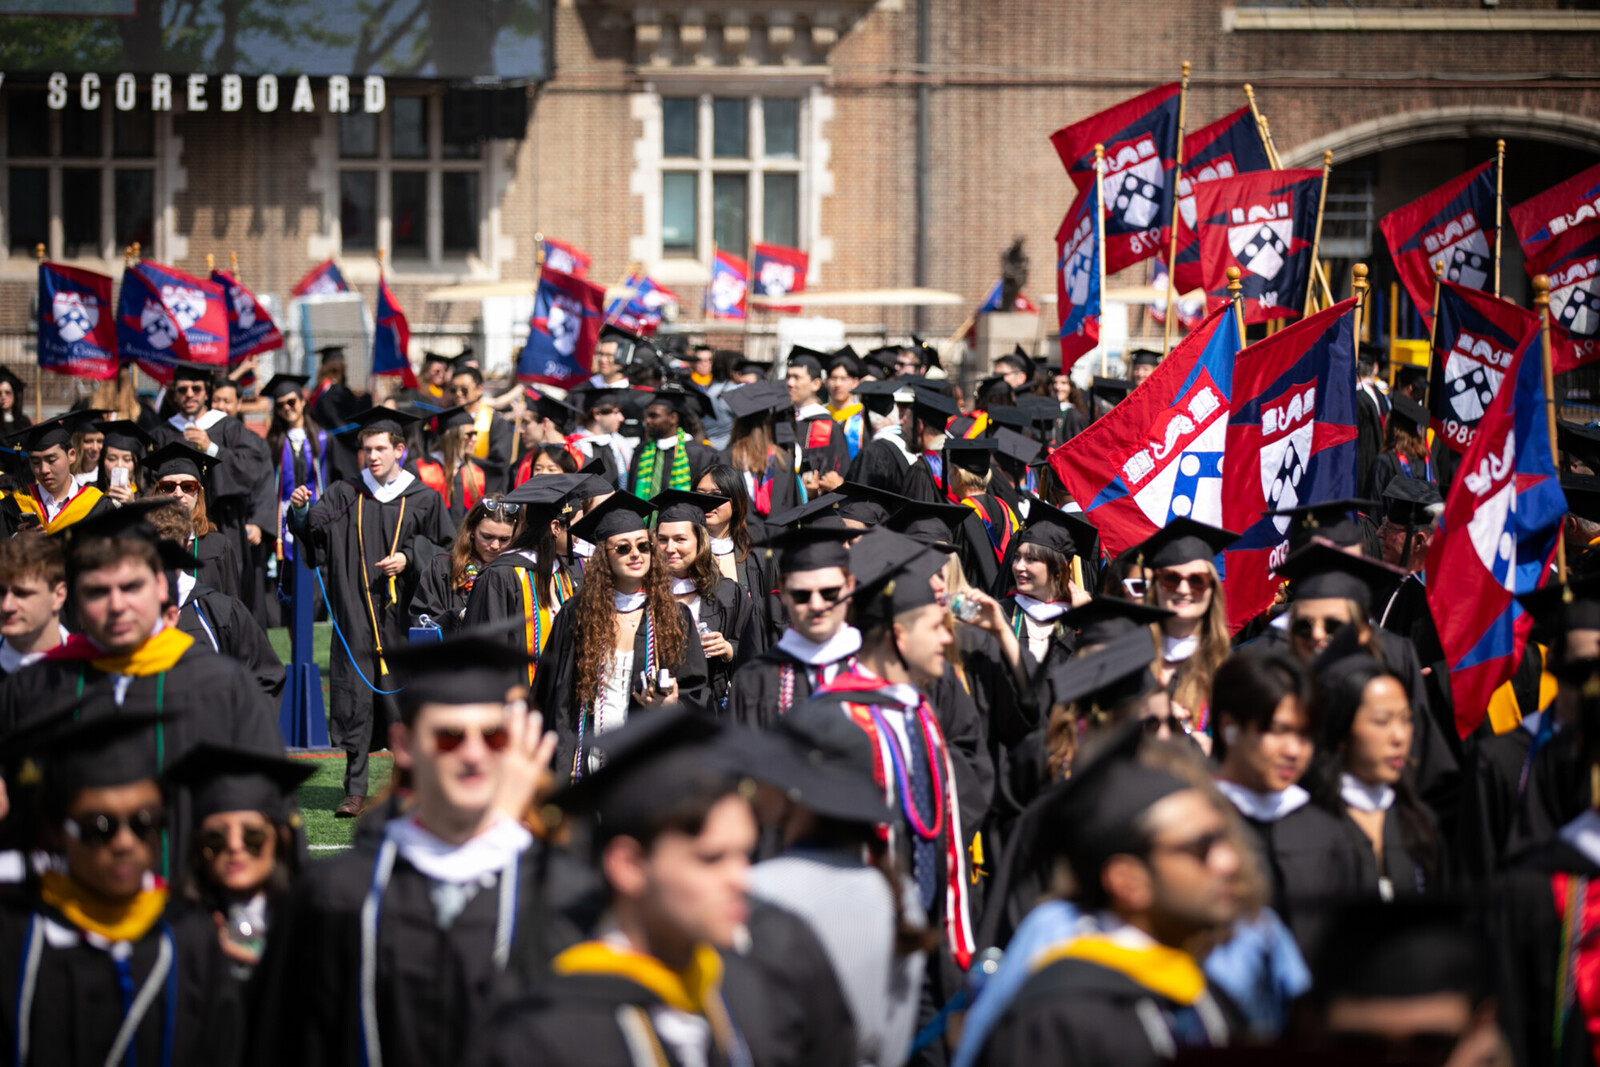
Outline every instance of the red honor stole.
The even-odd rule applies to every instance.
[[[1593,1061],[1600,1062],[1600,952],[1596,952],[1595,935],[1600,929],[1600,893],[1592,892],[1593,884],[1589,878],[1558,871],[1551,878],[1555,909],[1562,920],[1562,938],[1553,1034],[1554,1047],[1558,1053],[1566,1030],[1566,1014],[1574,1005],[1581,1010]]]

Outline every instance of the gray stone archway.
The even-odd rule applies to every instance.
[[[1566,145],[1600,154],[1600,120],[1572,113],[1543,109],[1490,105],[1474,105],[1403,112],[1345,127],[1285,151],[1281,157],[1284,167],[1320,167],[1324,151],[1333,150],[1335,167],[1342,161],[1413,143],[1470,138],[1528,138]]]

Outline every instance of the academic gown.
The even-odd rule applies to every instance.
[[[455,1064],[489,1012],[492,989],[501,978],[493,959],[502,873],[490,873],[448,926],[442,929],[433,899],[442,886],[416,869],[400,854],[379,902],[375,967],[375,1002],[382,1059],[390,1067]],[[362,911],[373,883],[379,843],[360,839],[352,850],[308,865],[269,939],[260,977],[267,995],[253,1043],[256,1062],[265,1067],[292,1064],[308,1067],[364,1064],[361,1014]],[[523,959],[543,960],[579,938],[579,931],[560,914],[571,902],[594,891],[594,876],[570,859],[536,841],[518,860],[517,912],[506,982]]]
[[[1067,405],[1062,411],[1060,422],[1060,439],[1061,443],[1069,441],[1089,426],[1089,420],[1075,405]]]
[[[1395,898],[1414,897],[1439,887],[1431,884],[1422,866],[1407,850],[1402,836],[1397,809],[1393,806],[1386,812],[1382,831],[1383,853],[1382,870],[1370,840],[1347,812],[1340,815],[1340,820],[1355,847],[1361,863],[1359,876],[1362,893],[1371,896],[1381,895],[1380,880],[1387,876]]]
[[[807,701],[815,690],[840,671],[848,668],[853,656],[825,664],[811,666],[798,659],[774,642],[771,646],[739,667],[732,678],[726,714],[731,721],[750,727],[768,729],[775,725],[780,718]],[[787,687],[790,694],[786,700],[784,694]]]
[[[300,544],[309,552],[312,565],[323,569],[329,611],[344,641],[335,643],[330,665],[330,731],[334,744],[350,756],[346,788],[352,795],[364,794],[366,783],[366,753],[386,746],[388,727],[398,714],[393,698],[372,689],[394,690],[406,677],[402,652],[408,641],[410,599],[430,558],[454,540],[440,496],[414,477],[395,499],[383,504],[371,495],[362,477],[332,484],[321,499],[302,511],[291,511],[289,521]],[[404,552],[408,564],[392,581],[373,566],[393,550]],[[394,674],[381,676],[373,620],[381,633],[384,661]]]
[[[543,713],[547,729],[554,729],[560,738],[555,765],[558,776],[571,773],[578,747],[582,700],[575,694],[579,636],[576,631],[576,610],[566,609],[558,614],[539,660],[534,682],[534,703]],[[673,603],[681,613],[686,631],[681,662],[659,664],[671,672],[678,686],[679,702],[700,713],[710,713],[707,665],[695,623],[687,608]],[[628,714],[650,713],[633,699],[639,675],[649,662],[645,626],[642,621],[635,634]],[[586,750],[594,738],[592,710],[583,724],[583,746]]]
[[[331,382],[321,387],[310,406],[310,414],[317,424],[328,432],[327,479],[329,483],[359,476],[361,466],[358,453],[359,445],[354,433],[334,434],[332,431],[350,424],[354,416],[370,406],[370,398],[356,394],[342,383]]]
[[[257,496],[273,462],[262,439],[237,419],[211,408],[195,421],[207,434],[218,451],[204,477],[208,518],[233,548],[233,577],[226,582],[208,580],[208,584],[234,596],[239,596],[243,560],[250,558],[244,550],[249,547],[244,526],[257,518]],[[190,422],[183,415],[175,415],[151,432],[157,449],[171,443],[186,443],[183,430]]]
[[[1456,858],[1456,869],[1467,878],[1487,878],[1502,868],[1506,845],[1521,799],[1522,778],[1534,738],[1537,719],[1527,719],[1505,734],[1495,735],[1485,725],[1466,742],[1461,796],[1453,852]]]
[[[751,647],[756,639],[751,635],[758,626],[751,601],[737,581],[723,577],[714,588],[710,598],[700,598],[697,619],[701,631],[720,633],[733,646],[734,654],[732,660],[707,658],[708,688],[708,709],[720,717],[725,716],[729,689],[734,672],[752,657]]]
[[[1358,386],[1356,391],[1357,411],[1357,472],[1368,472],[1372,470],[1374,460],[1383,449],[1383,417],[1378,404],[1366,390]]]
[[[42,935],[37,975],[29,1016],[30,1064],[97,1067],[105,1062],[126,1016],[116,966],[109,952],[87,943],[76,927],[54,909],[40,903],[34,909],[16,901],[0,909],[0,958],[8,964],[0,968],[0,1039],[9,1054],[17,1048],[20,982],[31,923],[44,935],[47,920],[67,943]],[[172,940],[172,968],[137,1029],[125,1062],[158,1066],[168,1061],[175,1067],[223,1067],[241,1062],[245,1033],[241,988],[230,972],[209,913],[187,909],[181,902],[170,903],[163,917],[131,945],[130,970],[134,990],[143,990],[159,959],[167,930]],[[169,1060],[163,1060],[163,1033],[169,1008],[173,1018]]]
[[[1344,896],[1363,894],[1362,856],[1342,823],[1323,809],[1309,803],[1272,822],[1262,821],[1241,810],[1240,816],[1252,832],[1259,859],[1272,887],[1271,905],[1289,927],[1303,950],[1310,951],[1318,947],[1325,920],[1321,914],[1323,902]]]
[[[820,476],[830,473],[837,473],[842,477],[851,464],[851,458],[844,428],[834,420],[831,413],[822,407],[822,413],[796,420],[795,434],[809,468]]]
[[[267,584],[267,563],[274,553],[277,534],[277,479],[274,458],[264,438],[246,427],[240,441],[256,455],[252,464],[256,476],[249,495],[248,512],[237,529],[239,540],[236,545],[242,566],[239,598],[263,627],[274,624],[277,616],[276,596]],[[255,525],[261,532],[260,544],[251,545],[244,524]]]
[[[710,467],[716,465],[722,458],[719,453],[705,445],[690,439],[685,441],[689,463],[689,488],[691,489]],[[635,447],[628,469],[627,486],[631,489],[638,487],[645,450],[645,441]],[[659,489],[670,488],[670,478],[676,445],[673,449],[658,450],[656,454],[660,469]],[[646,492],[634,494],[648,498],[654,494]]]
[[[754,1062],[766,1067],[833,1067],[855,1063],[857,1039],[851,1011],[826,951],[804,919],[774,904],[753,900],[746,928],[750,939],[747,951],[723,953],[726,978],[723,986],[731,1015],[742,1023],[742,1031]]]
[[[1403,463],[1397,453],[1386,451],[1377,456],[1370,467],[1368,490],[1363,498],[1371,500],[1382,500],[1383,491],[1394,478],[1406,476],[1416,478],[1437,484],[1436,473],[1431,463],[1424,464],[1408,459]]]
[[[777,582],[772,563],[766,560],[763,550],[752,549],[741,562],[734,553],[733,562],[734,579],[750,602],[752,625],[748,634],[750,644],[741,651],[745,654],[741,664],[765,651],[776,639],[781,629],[783,612],[780,601],[774,592]],[[758,535],[753,529],[750,535],[753,541]]]
[[[116,701],[114,684],[102,684],[108,677],[86,660],[46,659],[0,681],[0,732],[8,732],[60,706],[64,693],[84,692],[81,718],[116,714],[120,707],[162,714],[161,727],[153,740],[162,770],[176,762],[198,743],[207,742],[274,755],[283,753],[277,705],[266,697],[259,682],[240,664],[211,650],[208,644],[194,642],[164,672],[131,677],[122,700]],[[167,844],[156,872],[165,876],[179,869],[187,852],[188,831],[193,824],[188,790],[180,790],[167,811]],[[17,808],[14,768],[8,768],[7,779],[12,789],[13,808]]]
[[[465,600],[461,627],[466,628],[512,618],[529,619],[532,615],[525,600],[523,586],[524,574],[529,578],[529,592],[538,597],[533,564],[520,550],[503,553],[480,572]],[[566,601],[575,597],[579,583],[563,561],[558,561],[549,581],[555,604],[538,604],[547,611],[558,610]],[[546,627],[543,622],[547,615],[541,613],[541,621],[530,634],[524,626],[522,647],[536,660],[549,642],[554,626],[553,618]]]
[[[892,492],[900,492],[904,489],[910,464],[901,448],[894,441],[876,437],[869,442],[864,443],[851,463],[845,475],[846,481]]]
[[[1151,1067],[1171,1061],[1174,1049],[1221,1047],[1243,1029],[1237,1013],[1225,995],[1207,985],[1202,997],[1209,998],[1213,1026],[1203,1027],[1195,1011],[1144,983],[1149,980],[1133,967],[1125,971],[1084,959],[1064,958],[1047,964],[1028,979],[1005,1015],[995,1027],[978,1061],[984,1067],[1033,1067],[1040,1064],[1070,1064],[1074,1067]]]
[[[281,700],[285,679],[285,668],[260,625],[241,601],[198,581],[181,607],[177,628],[193,637],[198,645],[237,661],[248,671],[274,706]]]
[[[515,430],[510,422],[496,413],[491,416],[486,448],[481,444],[474,452],[473,459],[484,472],[486,492],[509,492],[513,465],[512,458]],[[485,451],[484,455],[477,455],[477,451]]]
[[[467,606],[470,590],[457,589],[451,581],[453,561],[451,552],[441,551],[432,557],[425,566],[417,588],[412,597],[409,611],[413,626],[421,625],[421,617],[425,615],[448,636],[461,628],[461,617]]]
[[[227,533],[220,528],[194,540],[192,547],[199,564],[193,575],[198,581],[233,598],[239,598],[242,568],[236,548]]]

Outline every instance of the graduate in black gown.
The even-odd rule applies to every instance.
[[[724,502],[706,511],[706,526],[714,562],[722,575],[735,581],[750,601],[754,624],[751,631],[747,658],[763,652],[777,638],[782,610],[775,593],[776,577],[765,554],[755,550],[749,496],[739,472],[725,464],[717,464],[706,471],[696,484],[696,491],[726,498]]]
[[[181,442],[172,442],[152,452],[143,462],[151,487],[151,499],[165,498],[180,501],[190,513],[195,531],[184,547],[195,555],[199,565],[191,576],[232,597],[239,595],[243,564],[235,546],[226,532],[211,521],[204,484],[205,475],[213,464],[206,455]]]
[[[790,510],[800,503],[800,485],[796,453],[793,447],[792,429],[786,421],[778,421],[779,413],[789,408],[788,398],[782,387],[774,383],[761,381],[726,391],[722,399],[734,416],[729,443],[721,456],[744,483],[746,496],[749,501],[748,519],[757,524]],[[779,444],[779,428],[790,435],[787,444]],[[707,468],[696,476],[699,481],[720,463]]]
[[[808,491],[814,494],[832,489],[844,476],[851,463],[851,457],[844,427],[836,423],[822,400],[825,382],[822,364],[817,355],[791,353],[787,367],[785,384],[794,410],[795,435],[808,477]]]
[[[674,1067],[724,1067],[769,1062],[771,1021],[759,1015],[758,989],[746,987],[742,1005],[728,988],[735,972],[724,969],[723,954],[732,948],[749,913],[745,884],[758,830],[731,755],[715,750],[716,723],[679,707],[639,717],[595,745],[605,762],[552,801],[570,815],[599,817],[592,825],[593,851],[605,880],[605,910],[591,937],[560,952],[551,962],[552,977],[501,1003],[479,1032],[463,1062],[474,1067],[509,1067],[513,1064],[574,1065],[653,1063]]]
[[[1427,434],[1431,419],[1427,408],[1403,393],[1396,393],[1392,399],[1392,408],[1386,420],[1384,448],[1372,462],[1363,496],[1369,499],[1380,499],[1391,480],[1397,477],[1411,477],[1437,484],[1438,479],[1427,443]]]
[[[720,717],[725,716],[732,673],[750,658],[755,614],[749,598],[734,579],[723,577],[715,561],[705,523],[705,513],[728,502],[720,496],[664,489],[652,502],[658,507],[656,533],[675,599],[689,609],[699,633],[707,663],[709,692],[708,708]]]
[[[718,454],[708,446],[695,441],[681,426],[682,416],[681,410],[694,402],[685,392],[662,390],[652,395],[643,412],[643,439],[634,452],[628,471],[627,485],[634,495],[647,499],[664,488],[691,490],[698,477],[717,461]]]
[[[16,1064],[83,1065],[133,1062],[181,1067],[238,1063],[246,1039],[239,987],[230,974],[210,915],[187,907],[158,880],[165,802],[157,766],[156,715],[149,704],[136,700],[117,715],[91,715],[36,739],[32,760],[43,767],[41,820],[36,841],[57,860],[28,884],[23,895],[0,906],[0,990],[6,1006],[0,1013],[0,1035]]]
[[[432,1065],[456,1062],[484,1021],[494,984],[523,965],[542,973],[546,959],[578,936],[558,915],[593,886],[589,874],[535,838],[522,824],[537,769],[548,761],[555,745],[520,700],[523,657],[496,632],[479,631],[404,651],[413,668],[390,739],[397,770],[408,781],[411,801],[373,833],[359,835],[354,849],[307,868],[268,943],[261,976],[272,1000],[262,1008],[253,1044],[259,1064],[351,1064]],[[529,788],[503,789],[508,780]]]
[[[78,428],[94,421],[99,412],[86,410],[62,415],[27,428],[7,439],[7,444],[26,453],[17,471],[19,488],[5,496],[5,524],[13,532],[26,521],[35,523],[49,533],[57,533],[89,516],[106,513],[112,506],[96,487],[79,485],[71,470],[77,459],[77,451],[71,447],[73,435]]]
[[[634,717],[679,703],[701,712],[710,711],[706,661],[695,622],[688,609],[673,599],[669,576],[645,521],[655,505],[619,491],[571,526],[571,534],[597,546],[577,597],[561,609],[541,656],[534,685],[534,701],[561,739],[556,766],[557,775],[579,778],[595,769],[592,750],[600,737]]]
[[[371,396],[355,393],[345,383],[345,345],[325,345],[316,350],[320,360],[316,386],[309,396],[309,412],[318,427],[327,432],[326,468],[323,473],[327,484],[357,477],[362,467],[359,451],[359,442],[337,431],[350,424],[357,415],[371,406]],[[297,484],[312,484],[308,481]]]
[[[1226,817],[1213,800],[1172,774],[1139,764],[1135,757],[1144,730],[1131,721],[1114,732],[1101,751],[1079,761],[1071,777],[1050,795],[1047,843],[1065,854],[1074,882],[1073,901],[1093,925],[1034,955],[1031,975],[992,1031],[978,1061],[986,1067],[1049,1063],[1116,1066],[1162,1064],[1184,1049],[1215,1049],[1231,1044],[1242,1027],[1227,997],[1212,989],[1190,947],[1238,917],[1239,905],[1230,885],[1243,862],[1229,839]]]
[[[272,754],[282,750],[277,708],[243,666],[199,643],[171,623],[176,613],[169,602],[170,574],[193,566],[193,560],[170,542],[164,542],[143,515],[156,503],[133,503],[75,525],[66,550],[69,602],[81,630],[41,661],[0,681],[0,731],[34,722],[65,693],[82,693],[81,716],[117,714],[122,709],[145,709],[159,715],[153,741],[162,770],[203,740]],[[190,822],[188,796],[179,790],[167,806],[166,842],[158,858],[157,872],[168,878],[183,851]],[[120,606],[111,606],[110,588],[121,587]],[[8,786],[14,783],[15,769],[8,769]]]
[[[478,578],[515,540],[522,505],[515,503],[507,504],[499,493],[486,496],[468,511],[456,534],[454,545],[448,552],[440,552],[429,561],[411,601],[410,612],[413,625],[433,625],[448,634],[460,629],[469,600]]]
[[[335,745],[346,751],[345,797],[336,810],[341,817],[353,817],[362,811],[367,787],[367,754],[382,747],[395,714],[391,691],[404,681],[403,661],[390,663],[384,652],[404,648],[409,630],[409,600],[429,559],[454,541],[441,497],[403,469],[403,428],[416,418],[380,406],[362,413],[355,430],[367,461],[358,478],[334,483],[313,505],[310,486],[299,486],[291,496],[289,526],[314,565],[324,570],[329,611],[342,639],[333,653],[330,670],[330,734]]]
[[[861,401],[868,428],[877,427],[862,443],[845,475],[847,481],[887,491],[899,493],[904,487],[914,456],[903,437],[904,424],[913,396],[912,388],[895,380],[865,380],[856,387],[854,393]]]
[[[901,487],[885,486],[914,500],[931,501],[949,501],[944,463],[943,449],[948,438],[945,431],[951,419],[959,415],[959,406],[955,400],[924,380],[912,381],[912,400],[905,410],[902,423],[906,449],[913,457],[908,474]]]

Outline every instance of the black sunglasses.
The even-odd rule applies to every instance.
[[[1331,639],[1341,631],[1348,623],[1343,620],[1328,618],[1308,617],[1296,618],[1291,627],[1291,632],[1294,636],[1304,639],[1312,639],[1315,635],[1315,624],[1321,623],[1324,635]]]
[[[91,846],[104,846],[110,844],[126,826],[137,838],[148,841],[159,831],[162,820],[161,810],[142,809],[126,817],[100,813],[93,813],[74,819],[64,819],[64,830],[69,837]]]
[[[1175,852],[1185,854],[1203,864],[1208,862],[1214,849],[1228,840],[1227,831],[1216,831],[1193,838],[1188,841],[1165,845],[1151,844],[1151,852]]]
[[[500,513],[509,518],[513,518],[520,512],[522,505],[518,503],[486,499],[481,502],[486,511],[493,513]]]
[[[200,846],[203,857],[209,861],[229,851],[230,843],[230,836],[226,831],[212,830],[204,833],[200,839]],[[241,835],[242,846],[253,857],[260,857],[270,836],[267,828],[251,826],[244,829]]]
[[[798,604],[809,604],[813,596],[820,596],[825,604],[833,604],[838,601],[843,592],[843,586],[834,586],[811,590],[784,590],[784,595]]]
[[[1172,735],[1187,734],[1191,732],[1188,724],[1177,716],[1170,713],[1164,716],[1149,716],[1141,719],[1141,726],[1146,736],[1157,736],[1164,725]]]

